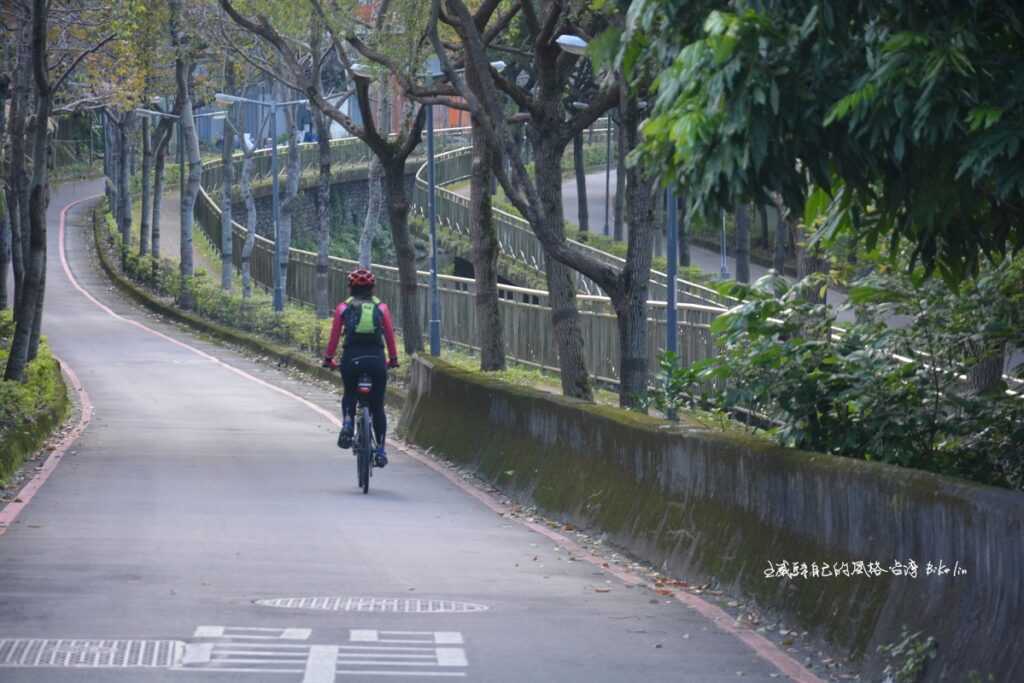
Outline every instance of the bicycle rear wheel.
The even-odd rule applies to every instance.
[[[364,406],[360,409],[357,446],[357,464],[359,485],[362,489],[364,494],[368,494],[372,453],[372,428],[368,408]]]

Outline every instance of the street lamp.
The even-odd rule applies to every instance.
[[[283,106],[289,106],[306,102],[304,99],[281,102],[274,100],[259,100],[222,93],[215,93],[215,102],[219,106],[226,109],[236,103],[250,103],[259,106],[269,106],[271,111],[270,131],[271,141],[272,209],[272,216],[274,243],[273,284],[273,307],[275,312],[282,312],[284,308],[284,284],[282,280],[281,261],[288,256],[282,253],[282,247],[279,237],[279,226],[280,212],[278,166],[277,151],[277,108]]]
[[[588,42],[584,39],[578,36],[567,34],[563,34],[558,37],[555,42],[564,51],[574,55],[581,56],[585,54],[588,47]]]

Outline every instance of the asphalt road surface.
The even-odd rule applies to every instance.
[[[59,215],[69,203],[101,192],[99,182],[69,184],[55,190],[49,214],[49,267],[45,330],[56,353],[77,374],[95,409],[90,424],[0,540],[0,682],[117,681],[121,682],[406,680],[539,681],[766,681],[786,679],[770,661],[696,611],[639,586],[630,587],[592,563],[569,560],[552,540],[490,510],[433,469],[393,448],[390,466],[376,473],[368,497],[356,489],[353,457],[335,447],[337,396],[165,324],[122,300],[95,266],[86,222],[88,201],[68,210],[66,246],[68,268],[84,292],[74,286],[58,259]]]

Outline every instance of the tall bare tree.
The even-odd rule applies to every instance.
[[[232,190],[234,179],[234,145],[235,135],[230,124],[226,121],[223,129],[222,152],[221,233],[222,237],[220,246],[221,258],[221,286],[224,291],[231,291],[234,271],[233,265],[232,202]],[[235,65],[229,54],[224,58],[224,87],[226,93],[234,94],[236,87]]]
[[[188,175],[185,194],[181,199],[180,221],[181,225],[180,252],[180,266],[181,288],[177,304],[187,310],[194,306],[194,296],[192,292],[192,280],[194,273],[193,248],[193,216],[201,179],[201,160],[193,113],[193,105],[189,84],[190,40],[183,27],[183,0],[168,0],[170,9],[169,31],[175,52],[175,74],[178,97],[181,103],[180,114],[184,148],[188,169]]]
[[[309,0],[327,29],[333,50],[354,86],[362,121],[358,124],[326,98],[306,59],[274,25],[266,14],[259,14],[252,20],[239,12],[230,0],[220,0],[221,5],[236,24],[265,42],[274,51],[279,64],[263,63],[262,68],[281,82],[305,93],[310,102],[329,118],[363,141],[380,161],[384,169],[384,183],[389,222],[398,262],[401,295],[400,308],[405,349],[409,354],[423,350],[422,327],[418,302],[418,286],[416,272],[416,254],[408,225],[409,201],[405,168],[407,160],[419,144],[425,120],[422,107],[410,108],[403,118],[402,128],[391,137],[381,133],[370,104],[369,79],[354,77],[344,45],[346,37],[317,0]]]
[[[317,261],[314,293],[316,314],[323,320],[330,316],[331,306],[329,299],[329,258],[331,191],[331,167],[330,122],[321,110],[314,110],[313,115],[318,147],[317,235]],[[320,18],[314,15],[310,23],[310,38],[311,60],[318,79],[318,87],[323,91],[323,73],[327,54],[322,48],[324,32]]]
[[[561,190],[561,159],[572,137],[618,103],[623,109],[623,133],[632,147],[638,143],[639,107],[635,97],[624,94],[620,78],[612,73],[602,81],[587,107],[565,119],[561,96],[579,57],[560,50],[555,41],[558,31],[574,27],[580,16],[569,1],[545,3],[540,9],[527,0],[520,4],[531,47],[531,56],[539,76],[536,91],[527,92],[489,67],[481,30],[463,0],[433,0],[430,37],[451,82],[456,83],[500,156],[494,167],[508,198],[528,221],[545,250],[552,318],[562,369],[563,392],[591,399],[592,393],[582,354],[583,339],[579,326],[571,271],[576,270],[593,279],[609,295],[618,320],[620,348],[620,405],[637,407],[647,379],[646,303],[653,239],[653,179],[632,168],[627,197],[630,230],[626,264],[619,269],[565,238]],[[528,112],[535,162],[532,176],[521,158],[511,137],[497,94],[500,89]],[[468,56],[466,70],[475,70],[481,87],[473,90],[453,67],[436,26],[442,20],[459,34]],[[510,161],[511,171],[506,171],[504,161]]]
[[[32,148],[33,162],[31,183],[29,187],[29,216],[28,227],[29,257],[17,305],[17,321],[4,376],[5,380],[22,380],[29,357],[33,331],[44,294],[44,277],[46,266],[46,207],[48,200],[48,166],[46,162],[49,133],[48,121],[52,107],[52,93],[48,70],[48,9],[46,0],[33,0],[31,6],[31,72],[34,82],[36,124],[33,131]]]

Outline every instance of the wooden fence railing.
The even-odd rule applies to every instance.
[[[559,368],[546,291],[499,284],[506,353],[518,362],[555,371]],[[616,321],[607,297],[586,293],[578,297],[587,366],[592,374],[606,383],[618,382],[618,335]],[[467,349],[475,349],[478,337],[474,280],[445,275],[439,276],[443,341]],[[678,305],[679,318],[678,335],[681,360],[688,363],[714,355],[715,351],[709,325],[724,309],[719,305],[708,305],[699,287]],[[214,246],[221,243],[221,210],[208,191],[220,185],[221,161],[204,163],[202,188],[196,206],[195,220]],[[311,306],[314,300],[316,253],[291,248],[286,289],[288,299]],[[525,254],[539,265],[544,262],[535,249],[535,238],[521,230],[517,218],[505,213],[511,226],[503,230],[502,249],[509,254]],[[402,328],[398,268],[374,264],[379,298],[389,303]],[[665,301],[651,301],[649,309],[649,355],[652,373],[657,372],[657,354],[665,347]],[[252,280],[267,288],[272,286],[273,241],[257,236],[251,264]],[[346,275],[358,262],[331,256],[329,271],[329,298],[335,302],[346,296]],[[454,229],[468,229],[468,222],[457,206],[465,206],[453,192],[438,191],[438,213]],[[348,139],[332,143],[333,162],[354,163],[368,158],[361,142]],[[443,171],[447,183],[458,177],[466,155],[447,152],[439,155],[439,165],[453,164]],[[420,318],[425,329],[428,319],[428,271],[418,271]],[[466,129],[438,131],[441,149],[465,144]],[[245,235],[245,227],[233,222],[233,251],[236,268],[239,264]],[[315,166],[317,153],[315,142],[302,145],[303,166]],[[260,170],[269,174],[269,149],[256,152]]]

